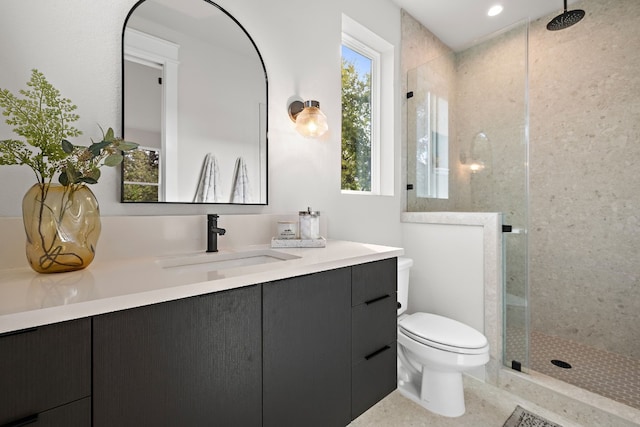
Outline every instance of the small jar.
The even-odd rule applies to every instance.
[[[319,229],[319,221],[320,211],[312,211],[310,207],[305,211],[299,211],[299,235],[302,240],[316,239],[320,238]]]
[[[298,223],[295,221],[278,221],[278,239],[296,239],[297,233]]]

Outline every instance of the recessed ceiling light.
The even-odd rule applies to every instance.
[[[503,6],[499,5],[493,5],[489,10],[487,14],[491,17],[500,14],[503,10]]]

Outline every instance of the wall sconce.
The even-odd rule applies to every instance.
[[[471,173],[475,173],[483,171],[485,168],[484,162],[483,162],[479,160],[472,162],[469,166]]]
[[[492,164],[492,152],[490,140],[484,132],[479,132],[474,137],[470,144],[469,149],[460,151],[460,160],[461,164],[466,165],[472,174],[482,172]]]
[[[325,115],[320,109],[320,105],[318,101],[313,100],[309,100],[304,102],[298,101],[294,101],[289,104],[288,110],[289,116],[296,125],[295,126],[296,130],[303,136],[313,138],[322,136],[328,129],[327,119]]]

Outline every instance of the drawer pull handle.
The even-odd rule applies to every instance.
[[[24,418],[11,422],[2,426],[3,427],[19,427],[27,425],[38,421],[38,414],[34,414]]]
[[[385,346],[381,348],[366,356],[365,357],[366,360],[369,360],[374,357],[390,349],[391,348],[389,345],[385,345]]]
[[[390,295],[388,294],[369,300],[364,303],[368,305],[385,299],[390,297]]]

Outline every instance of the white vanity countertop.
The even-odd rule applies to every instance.
[[[186,254],[163,257],[148,257],[91,264],[86,270],[54,274],[37,274],[30,267],[0,270],[0,334],[43,325],[167,301],[215,292],[364,263],[403,255],[403,249],[362,243],[328,240],[325,248],[278,248],[274,251],[300,257],[295,259],[263,264],[210,271],[206,269],[185,271],[179,268],[163,268],[160,261],[174,257],[203,256],[204,252],[197,254]],[[270,245],[258,245],[231,250],[221,250],[220,254],[252,250],[269,250]],[[213,258],[218,254],[206,254]]]

